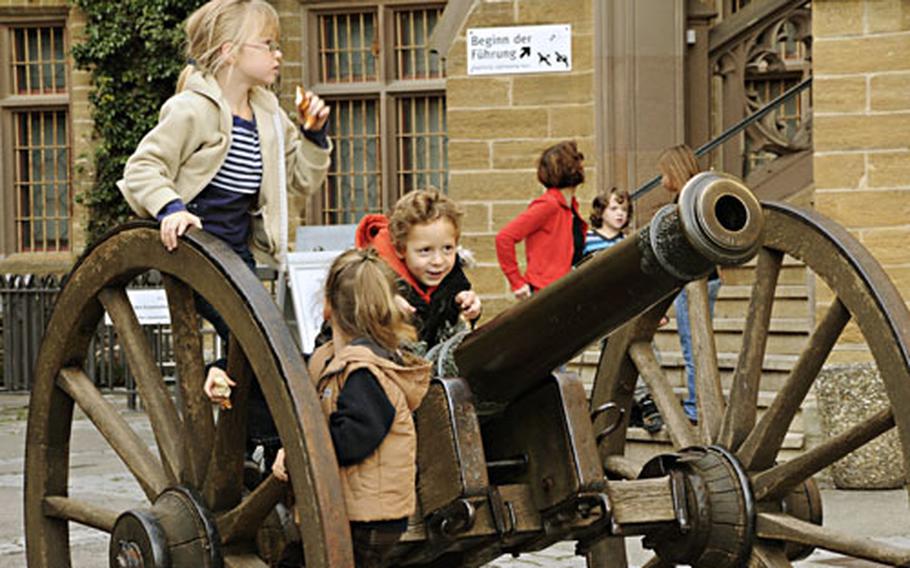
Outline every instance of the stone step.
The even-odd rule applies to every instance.
[[[650,444],[654,444],[671,445],[669,434],[665,428],[660,431],[653,434],[640,427],[630,427],[627,431],[626,438],[627,442],[636,442]],[[805,435],[801,432],[795,432],[791,431],[786,434],[782,447],[785,450],[801,450],[805,449]]]
[[[800,409],[795,416],[789,428],[790,432],[803,432],[805,429],[803,421],[803,407],[808,404],[813,407],[816,405],[815,400],[815,395],[810,393],[803,402]],[[776,391],[760,390],[757,401],[757,411],[759,419],[763,415],[773,402],[776,395]],[[687,395],[687,389],[684,387],[674,387],[674,393],[681,404]],[[729,388],[724,388],[724,395],[726,400],[729,400],[730,391]],[[591,385],[586,383],[585,388],[589,398],[590,394]]]
[[[772,333],[798,333],[807,334],[811,332],[812,328],[812,322],[806,317],[773,317],[769,323],[769,331]],[[712,322],[715,333],[720,332],[741,332],[745,329],[746,323],[746,317],[718,317],[713,318]],[[676,334],[678,330],[678,321],[674,317],[669,319],[669,323],[657,330],[657,334]]]
[[[772,333],[768,335],[766,353],[777,355],[797,355],[803,351],[808,337],[808,333]],[[743,334],[735,332],[715,332],[715,344],[717,353],[739,353],[742,347]],[[679,340],[677,334],[662,333],[654,335],[654,344],[659,352],[669,352],[680,349]]]
[[[771,392],[775,392],[781,388],[785,383],[789,375],[789,371],[772,371],[764,370],[760,383],[760,389]],[[668,380],[673,387],[681,387],[685,386],[684,371],[682,365],[678,367],[664,368],[664,372]],[[571,370],[577,372],[585,384],[593,384],[594,377],[596,370],[594,367],[579,367],[570,365]],[[733,372],[731,369],[721,369],[721,381],[723,389],[728,389],[732,388]]]

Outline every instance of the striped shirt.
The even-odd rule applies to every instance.
[[[621,232],[612,238],[607,238],[597,231],[592,229],[585,234],[585,243],[583,255],[586,256],[611,247],[621,241],[626,236]]]
[[[222,239],[240,254],[248,250],[248,240],[251,222],[250,210],[257,203],[263,172],[261,149],[256,123],[234,116],[229,150],[223,164],[210,183],[192,201],[187,207],[189,211],[202,219],[204,230]]]

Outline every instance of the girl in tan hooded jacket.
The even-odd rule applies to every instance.
[[[373,250],[350,250],[337,258],[330,269],[326,282],[327,319],[331,322],[332,340],[315,351],[309,362],[309,371],[319,393],[340,468],[341,481],[354,549],[355,565],[359,568],[383,567],[389,553],[407,528],[407,520],[416,508],[416,431],[412,414],[420,404],[429,386],[430,364],[398,347],[405,340],[413,341],[416,334],[394,302],[395,289],[393,275]],[[283,450],[279,453],[271,471],[280,479],[287,480]],[[300,566],[287,561],[280,566]]]

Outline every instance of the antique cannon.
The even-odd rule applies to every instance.
[[[814,474],[896,425],[905,467],[910,464],[910,415],[891,411],[910,402],[910,313],[880,267],[848,233],[816,214],[780,204],[759,204],[738,181],[705,173],[686,185],[678,206],[667,206],[646,228],[526,302],[478,329],[454,352],[462,378],[437,378],[418,413],[419,508],[395,553],[395,566],[479,566],[502,554],[533,551],[563,540],[575,540],[591,567],[625,567],[624,537],[641,536],[656,555],[647,565],[785,566],[817,547],[888,564],[907,565],[910,551],[825,528]],[[59,568],[71,565],[70,523],[78,523],[111,534],[109,555],[92,566],[164,568],[215,567],[268,567],[296,530],[275,510],[287,491],[273,476],[245,489],[243,443],[249,382],[258,380],[285,446],[307,567],[352,567],[350,539],[331,442],[315,392],[287,326],[259,280],[222,243],[202,232],[191,232],[173,254],[164,251],[154,224],[125,224],[86,253],[73,270],[58,300],[41,351],[31,399],[26,449],[25,504],[28,564],[32,568]],[[777,462],[786,431],[828,355],[851,319],[858,325],[852,336],[864,337],[884,381],[890,406],[790,461]],[[828,289],[831,301],[772,404],[759,421],[757,395],[775,290],[785,254],[804,263]],[[121,509],[82,497],[69,484],[69,441],[76,405],[115,450],[149,502]],[[697,279],[719,264],[739,264],[757,255],[756,278],[746,316],[745,337],[727,399],[722,388],[704,287]],[[688,281],[698,371],[699,425],[688,423],[650,345],[658,321],[682,286]],[[85,367],[89,342],[105,310],[110,316],[133,374],[156,441],[157,456],[95,386]],[[134,277],[152,268],[163,274],[171,316],[177,376],[175,394],[160,374],[124,288]],[[232,330],[229,371],[238,381],[232,410],[215,417],[203,391],[202,338],[193,300],[194,291],[216,306]],[[647,382],[666,421],[675,450],[641,465],[623,456],[628,410],[638,374]],[[608,338],[589,400],[577,377],[554,370],[606,333]]]

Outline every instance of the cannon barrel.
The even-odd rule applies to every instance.
[[[569,360],[591,342],[603,337],[670,295],[678,292],[685,283],[708,275],[716,265],[734,265],[744,263],[754,256],[761,243],[763,220],[760,204],[751,192],[736,178],[712,172],[705,172],[692,178],[682,190],[677,204],[668,205],[659,210],[648,225],[609,250],[594,256],[569,274],[524,302],[513,307],[468,336],[454,353],[461,376],[469,382],[480,413],[489,414],[500,410],[517,397],[531,390],[549,375],[551,371]]]

